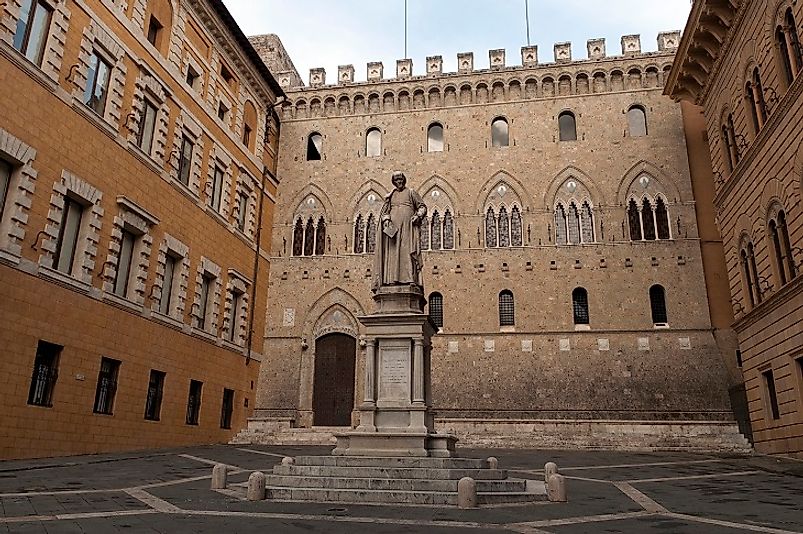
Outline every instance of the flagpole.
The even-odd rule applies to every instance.
[[[529,9],[529,0],[525,0],[525,11],[526,25],[526,29],[527,45],[529,46],[531,45],[530,36]]]
[[[407,25],[407,0],[404,0],[404,58],[407,59],[407,50],[408,46],[407,39],[408,30]]]

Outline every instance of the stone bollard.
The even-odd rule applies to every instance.
[[[282,465],[294,465],[295,463],[295,459],[292,457],[284,457],[281,462]]]
[[[550,476],[554,474],[558,474],[558,466],[553,462],[547,462],[544,467],[544,480],[545,484],[548,484]]]
[[[557,474],[551,474],[547,483],[547,490],[548,500],[551,502],[567,502],[566,480],[564,476]]]
[[[495,457],[488,457],[486,461],[489,469],[494,469],[492,470],[498,469],[498,459]]]
[[[226,489],[227,485],[227,466],[224,464],[216,464],[213,468],[212,472],[211,489]]]
[[[257,501],[264,500],[266,495],[266,478],[263,472],[256,471],[251,474],[248,479],[247,498],[250,501]]]
[[[458,485],[458,507],[462,509],[474,508],[478,507],[477,490],[477,485],[475,480],[469,477],[464,477],[459,480]]]

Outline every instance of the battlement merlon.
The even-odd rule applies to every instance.
[[[299,74],[292,60],[283,45],[277,34],[264,34],[247,37],[249,41],[269,70],[277,80],[282,88],[297,87],[302,87],[304,83]]]
[[[642,52],[640,35],[634,34],[621,37],[621,56],[608,56],[606,50],[606,41],[603,37],[587,40],[587,59],[573,59],[572,54],[572,43],[568,42],[554,44],[554,63],[540,63],[538,57],[538,45],[521,47],[521,65],[506,65],[506,49],[494,49],[489,51],[489,70],[527,69],[552,65],[561,65],[619,59],[635,59],[656,54]],[[412,58],[396,60],[396,80],[403,80],[420,77],[437,77],[454,73],[443,73],[443,58],[439,55],[426,57],[425,74],[414,75]],[[338,67],[338,76],[335,85],[348,85],[358,83],[372,83],[394,81],[384,77],[384,67],[382,62],[368,62],[367,67],[367,82],[354,82],[354,65],[342,65]],[[660,32],[657,38],[658,54],[674,53],[677,49],[681,38],[681,31]],[[284,69],[277,72],[276,76],[283,89],[303,88],[304,84],[295,72]],[[457,53],[457,74],[468,74],[481,71],[474,68],[474,54],[470,52]],[[309,86],[316,88],[326,85],[326,73],[324,68],[312,68],[309,75]],[[269,36],[256,36],[260,38]]]

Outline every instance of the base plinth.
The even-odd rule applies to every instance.
[[[332,453],[336,456],[385,457],[418,457],[451,458],[456,456],[455,447],[457,440],[455,436],[447,434],[404,432],[362,432],[358,430],[335,435],[338,443]]]

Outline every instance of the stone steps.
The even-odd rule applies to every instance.
[[[266,475],[266,487],[276,489],[285,488],[341,490],[398,491],[456,493],[458,480],[454,479],[392,478],[344,478],[320,476],[306,476],[302,477],[279,475]],[[526,481],[518,479],[505,479],[503,480],[477,480],[477,487],[478,493],[494,492],[521,493],[526,492]]]
[[[297,488],[273,487],[267,486],[265,498],[275,500],[306,501],[348,503],[399,503],[425,505],[445,505],[456,506],[458,497],[456,492],[385,490]],[[478,504],[493,504],[542,501],[546,500],[546,494],[521,492],[477,492]]]
[[[498,469],[444,468],[414,467],[367,467],[304,465],[276,465],[272,474],[277,475],[299,477],[328,477],[351,478],[389,478],[412,479],[455,480],[465,477],[470,477],[476,480],[504,480],[507,476],[506,471]]]
[[[358,457],[336,456],[296,456],[294,465],[299,466],[361,467],[402,468],[477,469],[484,469],[488,468],[487,461],[479,459],[463,458],[408,457]]]

